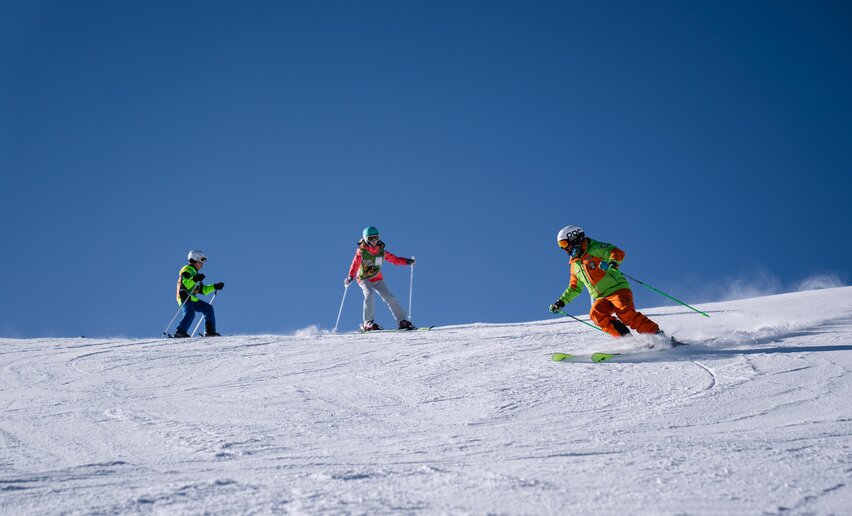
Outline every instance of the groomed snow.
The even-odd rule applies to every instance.
[[[852,286],[704,305],[710,319],[678,307],[643,309],[669,333],[694,344],[666,351],[639,351],[646,338],[617,341],[568,318],[512,325],[476,324],[437,328],[429,332],[333,335],[308,329],[293,336],[263,335],[184,340],[0,339],[0,513],[334,513],[686,514],[849,514],[852,497]],[[618,363],[552,363],[551,352],[626,351]]]

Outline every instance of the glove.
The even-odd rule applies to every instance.
[[[407,264],[410,265],[414,265],[415,263],[415,259],[413,258],[407,258],[406,261]]]
[[[344,281],[344,286],[349,286],[353,279],[352,277],[346,277]]]
[[[609,261],[611,262],[601,262],[600,265],[600,269],[605,271],[611,268],[616,269],[617,269],[619,265],[618,263],[614,261]]]
[[[199,283],[201,282],[205,279],[205,275],[199,273],[193,277],[193,281],[197,282],[195,283]]]
[[[213,285],[215,290],[222,290],[224,287],[224,282],[220,282]]]
[[[550,307],[550,312],[555,313],[561,310],[565,305],[565,303],[560,299],[557,300],[557,301],[553,303]]]

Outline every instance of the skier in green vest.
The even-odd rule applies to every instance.
[[[195,317],[196,312],[201,312],[205,318],[205,337],[212,337],[221,336],[216,331],[216,324],[214,311],[212,305],[195,296],[200,295],[205,295],[224,288],[223,281],[212,285],[205,285],[201,282],[206,278],[200,271],[207,262],[207,256],[200,250],[191,250],[188,254],[188,264],[181,268],[176,288],[176,298],[183,311],[183,316],[177,327],[174,337],[179,338],[191,337],[187,332]]]
[[[399,329],[412,330],[416,328],[408,319],[405,311],[390,291],[383,279],[381,267],[385,260],[395,265],[414,265],[414,258],[404,258],[398,257],[385,249],[385,243],[381,241],[378,228],[369,226],[364,229],[348,274],[343,283],[347,286],[357,277],[358,283],[364,295],[362,331],[381,330],[381,326],[374,322],[375,312],[375,294],[377,293],[389,307],[398,324]]]

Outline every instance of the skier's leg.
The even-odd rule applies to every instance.
[[[616,313],[621,320],[639,333],[656,333],[660,330],[658,325],[653,321],[635,309],[632,290],[627,289],[622,289],[610,296],[613,305]]]
[[[198,305],[196,308],[196,310],[202,313],[205,317],[205,331],[209,334],[216,333],[216,329],[215,314],[212,305],[204,301],[199,301]]]
[[[375,314],[375,302],[373,285],[368,281],[365,280],[358,283],[364,295],[363,312],[363,321],[365,322],[374,320]]]
[[[376,282],[373,286],[382,299],[389,307],[397,323],[407,319],[407,316],[405,311],[390,290],[385,282],[383,280]]]
[[[196,308],[197,303],[187,299],[183,305],[183,316],[176,329],[176,332],[181,333],[186,333],[195,318]]]
[[[617,327],[613,325],[613,315],[614,307],[607,297],[595,301],[592,306],[590,313],[590,318],[605,332],[616,337],[621,337],[622,334]]]

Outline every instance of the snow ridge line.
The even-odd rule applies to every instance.
[[[704,393],[715,388],[717,382],[717,378],[715,373],[712,369],[705,365],[697,361],[693,360],[689,360],[690,362],[703,369],[709,374],[711,379],[709,385],[701,391],[691,394],[690,397],[694,397]]]

